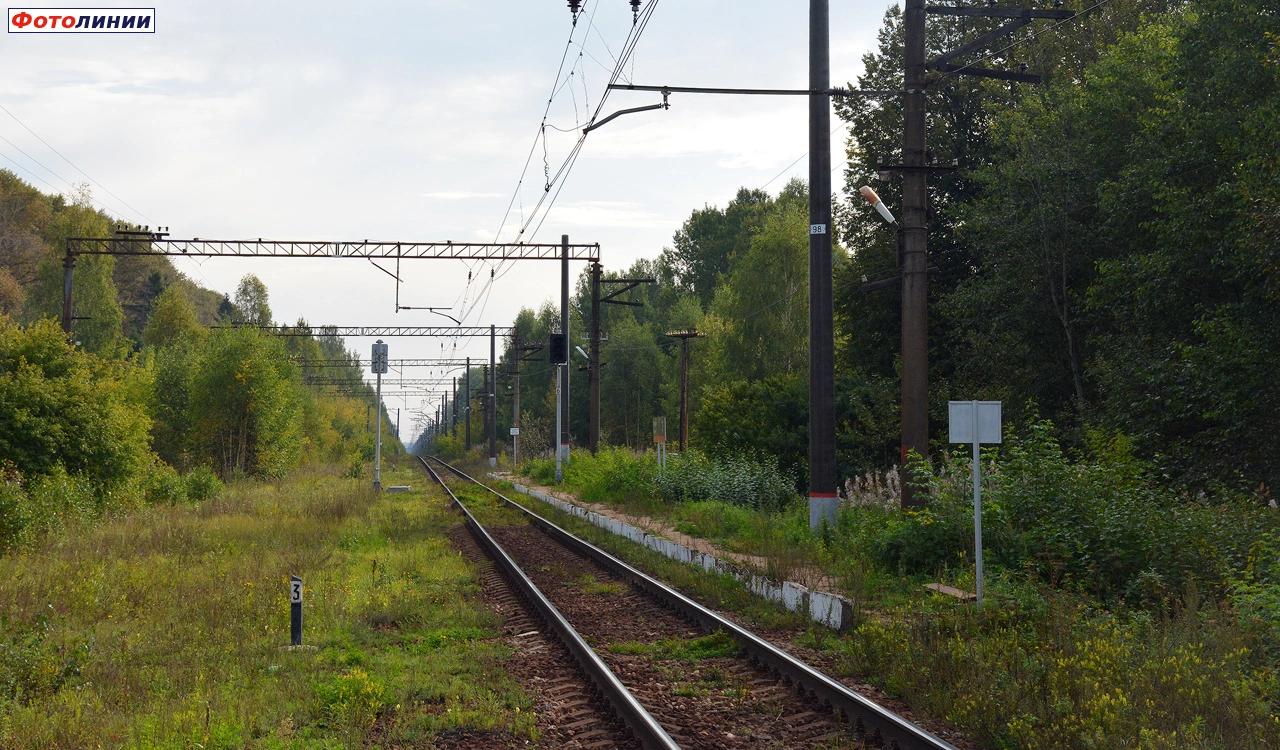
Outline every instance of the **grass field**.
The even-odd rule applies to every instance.
[[[414,493],[375,496],[362,481],[318,471],[277,483],[243,483],[231,486],[215,501],[200,506],[154,507],[66,532],[32,549],[15,551],[0,559],[0,744],[3,748],[285,748],[432,747],[434,737],[457,737],[467,731],[495,731],[533,740],[537,726],[527,697],[504,672],[505,648],[498,639],[492,614],[479,599],[473,572],[444,536],[459,520],[416,468],[389,471],[387,482],[413,484]],[[293,573],[305,579],[305,648],[289,650],[287,579]]]

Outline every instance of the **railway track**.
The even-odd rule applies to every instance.
[[[429,462],[421,459],[424,469],[441,485],[464,516],[468,530],[520,594],[551,628],[634,738],[645,748],[845,748],[882,747],[903,750],[955,750],[951,745],[816,670],[763,639],[562,528],[443,461],[433,458],[450,476],[481,489],[527,523],[485,528]]]

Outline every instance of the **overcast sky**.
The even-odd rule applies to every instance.
[[[539,126],[572,25],[565,0],[420,0],[400,3],[254,2],[158,2],[153,35],[4,35],[0,103],[95,181],[94,200],[119,217],[170,228],[174,237],[510,241],[543,190],[543,147],[540,142],[507,224],[500,226]],[[807,119],[804,98],[673,95],[670,109],[625,116],[592,133],[535,240],[600,242],[606,270],[658,254],[693,208],[727,203],[739,186],[779,188],[791,177],[807,175]],[[642,84],[804,88],[807,83],[807,4],[801,0],[645,0],[657,4],[624,78]],[[178,259],[179,269],[207,287],[230,293],[241,275],[255,273],[267,283],[276,319],[343,325],[448,324],[442,317],[393,310],[393,280],[359,260]],[[553,105],[548,124],[572,131],[595,106],[632,23],[628,0],[587,0]],[[0,115],[0,163],[49,193],[86,178],[4,113]],[[508,325],[521,306],[536,307],[559,294],[557,263],[526,262],[497,282],[483,309],[474,308],[466,323]],[[831,16],[833,84],[849,82],[861,72],[861,56],[872,48],[887,2],[834,3]],[[468,267],[460,261],[419,261],[405,269],[404,304],[455,306],[466,284]],[[439,356],[441,342],[393,339],[391,357]],[[578,136],[548,129],[546,158],[554,172]],[[658,94],[612,93],[604,111],[659,102]],[[487,340],[459,344],[457,355],[487,356]],[[367,358],[368,340],[348,341]],[[488,266],[475,265],[476,278],[488,277]]]

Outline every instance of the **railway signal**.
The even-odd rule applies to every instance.
[[[377,427],[376,431],[373,488],[376,492],[380,492],[382,488],[381,478],[382,404],[381,394],[382,377],[388,370],[388,346],[380,338],[372,345],[371,366],[377,382],[376,389]]]

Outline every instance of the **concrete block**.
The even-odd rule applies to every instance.
[[[812,591],[809,595],[809,612],[811,619],[839,631],[846,629],[852,624],[852,606],[849,601],[837,595],[824,592]]]
[[[782,588],[763,576],[753,576],[749,579],[748,586],[749,590],[758,596],[769,600],[778,602],[782,601]]]
[[[805,586],[789,581],[784,581],[782,585],[782,603],[789,610],[795,612],[805,612],[808,608],[808,600],[809,590]]]

